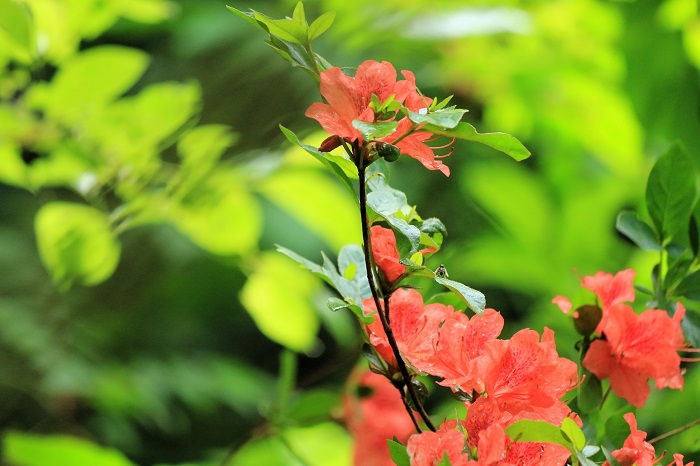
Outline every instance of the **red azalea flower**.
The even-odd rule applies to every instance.
[[[351,125],[353,120],[376,122],[378,117],[370,107],[371,100],[373,93],[382,103],[391,96],[410,110],[416,112],[428,107],[433,100],[419,94],[415,85],[415,76],[410,71],[402,71],[405,80],[397,81],[396,69],[388,62],[379,62],[368,60],[359,66],[354,77],[347,76],[337,67],[329,68],[321,73],[320,92],[328,103],[315,102],[307,109],[306,116],[317,120],[326,131],[332,136],[321,145],[324,150],[331,150],[340,144],[338,137],[349,142],[363,141],[361,133]],[[404,118],[399,121],[397,129],[390,135],[380,140],[397,146],[402,154],[415,158],[428,169],[439,170],[449,176],[449,169],[436,157],[432,148],[426,144],[432,137],[432,132],[417,131],[405,136],[412,124],[408,118]],[[386,115],[382,115],[382,121],[387,121]],[[389,121],[396,116],[391,115]]]
[[[467,465],[468,457],[462,453],[464,448],[465,440],[464,436],[457,428],[457,421],[445,421],[436,432],[425,431],[420,434],[415,434],[410,437],[407,444],[407,449],[410,459],[411,466],[436,466],[441,462],[446,454],[452,466]]]
[[[483,391],[498,402],[502,410],[515,414],[521,411],[539,412],[540,416],[551,422],[548,418],[553,412],[556,417],[568,414],[569,410],[559,400],[566,392],[576,386],[578,379],[578,368],[575,362],[558,356],[554,340],[554,332],[546,327],[540,341],[538,332],[528,329],[524,329],[518,332],[509,340],[491,340],[486,342],[486,351],[477,361],[477,370],[483,381]],[[553,421],[560,423],[563,417]]]
[[[601,329],[606,339],[594,340],[583,360],[583,365],[600,379],[609,378],[611,387],[616,394],[636,407],[642,407],[650,393],[647,379],[655,379],[657,388],[670,387],[680,389],[683,385],[683,378],[680,369],[680,358],[677,352],[685,344],[680,322],[685,312],[683,306],[678,302],[678,310],[672,318],[663,310],[648,310],[638,315],[627,305],[617,304],[608,308],[604,327]]]
[[[400,257],[397,249],[395,236],[393,230],[376,225],[371,227],[371,243],[373,256],[376,263],[388,283],[392,284],[405,272],[406,268],[400,261]]]
[[[354,440],[353,465],[358,466],[394,466],[386,440],[396,437],[400,442],[405,442],[415,430],[413,423],[407,414],[399,393],[393,385],[383,376],[365,370],[360,373],[355,373],[351,378],[351,384],[356,384],[360,388],[371,392],[362,398],[350,393],[343,398],[343,405],[347,426]]]
[[[400,288],[393,293],[389,300],[389,311],[392,330],[400,351],[411,364],[416,364],[433,353],[433,343],[437,337],[437,332],[441,323],[445,320],[447,316],[455,312],[452,307],[439,304],[424,305],[422,294],[414,289],[406,289]],[[398,366],[379,318],[375,318],[374,322],[367,327],[371,343],[376,349],[380,356],[392,366]],[[363,301],[364,314],[370,315],[377,310],[373,300],[369,298]]]
[[[684,462],[683,463],[684,458],[683,455],[679,454],[675,454],[673,455],[674,461],[667,466],[684,466]],[[686,466],[694,466],[695,462],[690,462],[685,465]]]
[[[625,441],[622,448],[612,452],[613,457],[620,463],[620,466],[653,466],[655,455],[655,449],[651,444],[645,441],[647,434],[643,431],[637,429],[637,422],[633,413],[628,413],[623,416],[630,427],[631,433]],[[610,466],[607,460],[603,466]]]

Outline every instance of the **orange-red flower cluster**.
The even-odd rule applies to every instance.
[[[622,448],[612,452],[612,456],[617,460],[620,466],[651,466],[661,459],[655,459],[655,450],[653,446],[645,440],[647,435],[646,432],[637,429],[637,422],[633,413],[626,413],[624,418],[630,427],[630,434],[624,442]],[[683,455],[677,454],[673,454],[674,461],[667,466],[684,466],[683,460]],[[689,462],[685,466],[693,466],[695,462]],[[609,462],[606,461],[603,466],[610,466]]]
[[[351,143],[356,141],[365,142],[361,134],[352,124],[354,119],[372,123],[379,121],[395,121],[397,115],[395,111],[389,115],[377,115],[370,105],[374,94],[382,103],[391,97],[410,111],[419,112],[429,106],[432,100],[421,95],[416,89],[414,73],[407,71],[401,71],[405,79],[397,81],[397,73],[391,62],[364,61],[358,68],[354,77],[346,76],[339,67],[331,67],[320,74],[320,93],[328,103],[315,102],[307,109],[306,116],[317,120],[333,139],[339,138]],[[438,170],[449,176],[449,170],[426,143],[434,135],[414,127],[409,118],[405,117],[398,121],[398,126],[390,135],[377,139],[397,146],[401,153],[420,161],[429,170]],[[323,145],[324,150],[331,150],[339,145]]]
[[[458,391],[477,395],[476,401],[468,405],[468,413],[462,427],[467,433],[467,446],[480,449],[479,462],[469,463],[469,456],[460,459],[465,445],[465,436],[452,425],[444,426],[436,433],[427,432],[411,437],[409,451],[416,465],[437,464],[446,453],[454,465],[507,465],[506,456],[518,451],[519,458],[532,458],[532,462],[519,464],[563,464],[569,456],[568,449],[554,445],[534,444],[516,444],[505,440],[504,427],[520,419],[544,420],[558,425],[572,412],[559,398],[576,385],[578,378],[576,364],[557,355],[553,332],[546,328],[541,340],[537,332],[527,329],[518,332],[509,340],[497,339],[503,327],[503,319],[493,308],[471,318],[449,306],[438,304],[424,305],[422,296],[415,289],[397,289],[389,299],[389,315],[394,336],[405,359],[417,370],[439,377],[440,383]],[[370,342],[390,365],[395,366],[396,362],[379,319],[368,326]],[[497,436],[500,431],[504,439],[498,453],[494,453],[493,436]],[[377,311],[373,302],[370,298],[363,303],[366,315]],[[483,459],[492,457],[505,462],[489,462]],[[485,436],[490,439],[480,448],[482,440]]]
[[[632,302],[634,298],[633,280],[635,271],[628,269],[615,275],[599,272],[595,275],[583,277],[582,285],[597,294],[602,310],[602,317],[595,330],[601,337],[592,342],[582,362],[584,366],[600,379],[609,379],[613,392],[636,407],[643,407],[650,393],[648,379],[654,379],[657,389],[668,387],[678,389],[684,387],[678,352],[684,345],[684,337],[680,324],[686,310],[678,303],[676,312],[671,318],[666,311],[653,309],[636,314],[626,302]],[[552,300],[564,310],[572,307],[566,298],[558,297]]]

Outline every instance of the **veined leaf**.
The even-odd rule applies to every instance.
[[[485,296],[479,291],[471,288],[464,284],[435,275],[434,281],[446,287],[459,296],[472,310],[478,314],[482,314],[484,312],[486,304]]]
[[[465,122],[460,122],[454,128],[450,128],[429,124],[421,129],[437,134],[481,143],[502,152],[519,162],[527,158],[532,154],[516,138],[509,134],[497,132],[495,133],[478,133],[473,126]]]
[[[680,143],[675,143],[658,159],[650,173],[646,189],[646,201],[649,214],[662,244],[668,243],[673,236],[681,231],[686,231],[695,200],[695,190],[696,176],[694,167],[687,153]]]

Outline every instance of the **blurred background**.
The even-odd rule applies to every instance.
[[[280,123],[314,146],[325,137],[315,121],[303,117],[307,107],[320,98],[313,82],[300,69],[292,69],[265,44],[265,35],[214,0],[30,0],[0,0],[0,422],[4,435],[5,465],[83,464],[68,458],[78,450],[108,464],[172,465],[183,464],[278,465],[348,465],[351,439],[337,420],[342,386],[360,357],[361,337],[352,316],[329,311],[324,304],[331,293],[321,282],[273,250],[277,243],[318,262],[361,238],[352,199],[322,166],[282,136]],[[310,20],[329,10],[338,13],[332,28],[315,43],[316,51],[336,66],[353,67],[370,58],[415,72],[419,88],[428,96],[454,95],[453,103],[470,111],[465,118],[481,131],[505,131],[519,138],[534,155],[520,164],[484,146],[459,141],[447,162],[453,174],[448,178],[404,157],[393,166],[392,185],[404,191],[423,217],[439,217],[449,230],[444,248],[429,267],[445,263],[451,277],[486,293],[487,305],[504,313],[506,337],[523,327],[555,329],[561,356],[577,359],[572,324],[550,301],[557,294],[593,299],[579,290],[582,275],[635,267],[638,283],[647,286],[654,255],[640,252],[615,232],[615,217],[621,209],[642,209],[645,183],[652,163],[674,140],[681,140],[700,164],[700,136],[700,21],[695,0],[635,1],[573,0],[490,1],[364,0],[306,0],[306,14]],[[655,392],[637,418],[652,437],[696,419],[700,371],[690,367],[684,392]],[[684,452],[688,461],[700,452],[700,428],[696,427],[656,445],[657,451]],[[229,1],[240,11],[252,8],[276,19],[291,14],[296,1]],[[431,402],[433,412],[450,409],[449,398]],[[91,440],[76,445],[65,434]]]

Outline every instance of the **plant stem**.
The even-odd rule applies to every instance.
[[[653,444],[664,439],[684,431],[696,425],[700,424],[700,419],[697,419],[685,425],[668,432],[652,439],[647,442]]]
[[[377,311],[388,341],[392,349],[395,358],[403,379],[403,384],[426,425],[432,431],[436,430],[422,405],[412,384],[410,375],[400,352],[387,317],[388,313],[388,298],[384,301],[387,305],[386,310],[381,306],[379,295],[374,279],[372,268],[371,251],[371,245],[369,235],[369,229],[367,217],[367,199],[364,158],[362,153],[358,153],[356,159],[358,168],[359,190],[359,196],[363,245],[363,249],[368,282]],[[405,396],[404,391],[400,389],[402,398]]]

